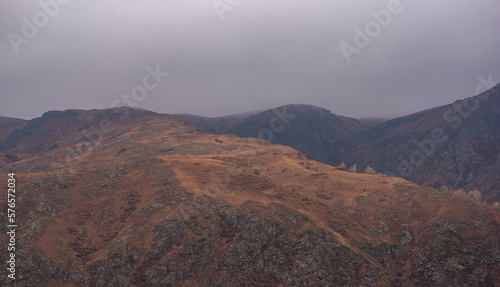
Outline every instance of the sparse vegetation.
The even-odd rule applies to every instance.
[[[199,255],[204,250],[205,244],[201,243],[190,243],[189,246],[191,250],[194,254]]]
[[[357,168],[355,163],[349,170],[349,172],[356,173],[357,172]]]
[[[369,174],[374,175],[378,173],[372,168],[368,166],[367,166],[364,171],[365,174]]]
[[[308,229],[303,232],[297,235],[297,239],[301,239],[305,237],[305,236],[309,236],[308,237],[313,235],[315,233],[312,229]]]
[[[447,189],[444,189],[445,194],[446,193],[450,192],[453,194],[461,197],[473,199],[480,202],[482,201],[482,196],[481,192],[477,190],[473,190],[467,193],[463,189],[459,189],[455,191],[451,191]]]
[[[327,200],[329,200],[333,198],[332,196],[321,193],[319,193],[316,195],[320,198]]]
[[[406,232],[402,232],[396,236],[399,238],[403,238],[407,236],[408,234]]]
[[[454,194],[458,196],[464,197],[468,197],[467,193],[462,190],[464,189],[459,189],[455,191]]]
[[[193,226],[198,227],[199,225],[198,220],[197,222],[198,216],[196,215],[191,215],[189,218],[189,220],[186,220],[184,221],[185,225],[189,226]]]
[[[439,260],[443,260],[458,254],[457,248],[458,249],[459,249],[461,245],[461,244],[465,239],[454,231],[453,230],[445,229],[439,233],[439,236],[444,237],[440,240],[439,245],[444,247],[445,250],[440,254],[438,258]]]
[[[444,230],[440,232],[441,237],[442,236],[445,236],[447,238],[456,238],[459,242],[463,242],[465,240],[462,236],[458,234],[454,231],[449,229],[444,229]]]
[[[347,170],[346,166],[344,162],[343,162],[337,167],[343,170]]]
[[[482,197],[481,193],[477,190],[473,190],[469,192],[469,197],[470,197],[475,200],[481,202],[482,198]]]
[[[108,260],[113,260],[111,259],[119,258],[121,257],[121,253],[117,252],[112,252],[114,253],[108,253],[107,256]]]
[[[136,261],[133,255],[131,254],[129,255],[128,256],[126,262],[132,265],[136,263]]]
[[[237,219],[240,220],[246,217],[248,215],[246,214],[241,214],[237,216]]]

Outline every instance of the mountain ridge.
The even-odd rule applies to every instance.
[[[318,161],[332,165],[339,165],[342,161],[349,165],[357,165],[359,172],[369,166],[380,172],[401,177],[437,189],[463,189],[470,191],[477,189],[483,194],[483,198],[491,203],[500,200],[500,161],[500,148],[496,142],[500,142],[500,133],[494,123],[500,121],[499,111],[500,83],[489,90],[475,96],[449,104],[424,110],[413,114],[384,121],[375,125],[366,124],[355,119],[333,114],[329,110],[307,104],[291,104],[260,112],[255,112],[212,118],[189,115],[163,115],[167,117],[174,117],[199,129],[214,134],[233,134],[243,137],[250,137],[264,139],[274,143],[287,145],[311,156]],[[15,154],[2,152],[17,143],[16,135],[21,126],[9,127],[11,134],[9,139],[0,141],[1,162],[6,163],[22,158],[18,149]],[[30,144],[29,148],[42,150],[46,152],[55,147]],[[452,140],[446,143],[439,142],[441,137]],[[130,111],[152,113],[131,109]],[[68,113],[78,111],[68,109]],[[32,125],[31,121],[22,123]],[[481,136],[477,131],[484,131]]]
[[[500,212],[492,207],[468,198],[421,187],[402,179],[380,175],[356,174],[318,162],[289,147],[257,139],[208,134],[176,118],[154,113],[122,109],[78,112],[50,112],[34,122],[33,126],[59,127],[52,134],[61,134],[58,147],[25,153],[25,147],[42,143],[48,148],[52,142],[51,136],[34,135],[35,141],[29,142],[29,133],[46,133],[46,129],[37,129],[27,126],[15,135],[17,147],[23,160],[0,166],[2,172],[16,172],[17,199],[24,216],[19,217],[17,258],[23,262],[17,269],[21,276],[16,283],[27,286],[232,286],[236,285],[315,286],[361,285],[366,286],[440,286],[452,283],[473,286],[492,286],[500,282],[499,253]],[[7,244],[8,237],[1,236],[0,244]],[[112,130],[105,132],[102,127],[111,128],[106,119],[111,121]]]
[[[478,95],[404,116],[387,120],[375,125],[368,125],[355,119],[336,115],[325,109],[309,105],[287,105],[279,107],[274,110],[291,108],[294,119],[286,119],[282,122],[272,109],[239,121],[223,132],[235,134],[239,136],[266,139],[272,142],[290,146],[304,153],[311,154],[314,159],[332,165],[339,165],[342,161],[349,165],[356,165],[361,172],[368,166],[374,168],[378,171],[397,176],[438,189],[463,189],[470,191],[477,189],[484,195],[484,199],[491,203],[500,200],[500,162],[495,158],[500,158],[500,146],[494,142],[500,142],[500,133],[493,123],[500,122],[498,99],[500,95],[500,82],[492,88]],[[463,158],[458,162],[452,158],[459,157],[456,149],[463,150],[468,159]],[[443,158],[434,150],[436,146],[452,156]],[[486,137],[482,139],[476,134],[473,141],[471,136],[479,130],[484,130]],[[452,142],[441,144],[440,137],[452,137]],[[424,145],[421,141],[425,142],[430,150],[420,148],[418,144]],[[467,170],[469,166],[480,172],[475,173]],[[272,128],[272,118],[279,127]],[[440,162],[448,166],[442,166],[431,162]],[[456,138],[457,131],[461,135]],[[193,123],[200,128],[204,127]],[[407,157],[412,154],[412,158]]]

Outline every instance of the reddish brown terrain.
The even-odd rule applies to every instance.
[[[2,152],[14,155],[20,160],[1,164],[2,181],[7,183],[7,172],[16,172],[18,213],[17,256],[18,262],[15,286],[500,286],[500,210],[474,200],[421,187],[404,180],[380,175],[357,174],[317,162],[289,147],[228,135],[210,135],[175,118],[149,112],[123,109],[107,110],[49,112],[31,121],[0,142]],[[6,269],[2,267],[2,284],[8,286]],[[4,232],[0,239],[0,244],[5,247],[8,239]],[[1,217],[6,218],[5,204],[1,205]],[[6,191],[0,194],[1,202],[6,203]]]
[[[466,192],[478,190],[486,202],[492,204],[500,199],[500,83],[481,94],[447,105],[430,109],[406,116],[385,121],[378,119],[365,119],[358,120],[333,114],[328,110],[308,105],[288,105],[243,118],[236,119],[229,125],[226,118],[179,117],[189,123],[211,133],[229,133],[244,137],[260,138],[276,143],[286,145],[312,156],[317,161],[336,166],[343,162],[349,166],[356,165],[361,173],[368,166],[381,173],[397,176],[418,184],[437,189],[457,190],[462,189]]]

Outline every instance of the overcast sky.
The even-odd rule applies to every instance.
[[[58,3],[49,7],[52,13],[49,17],[37,1],[0,0],[0,115],[30,119],[48,110],[107,108],[117,104],[122,105],[121,95],[136,92],[137,106],[162,113],[188,113],[209,116],[217,116],[264,109],[291,103],[304,103],[324,107],[337,114],[354,117],[387,116],[404,115],[471,96],[480,82],[477,77],[491,75],[495,82],[500,82],[500,1],[428,0],[377,1],[371,0],[360,1],[344,0],[329,1],[283,0],[80,0],[67,1],[41,0],[40,3]],[[382,17],[385,23],[375,24],[372,11],[387,10],[389,4],[391,19]],[[369,27],[369,42],[356,46],[355,36]],[[158,86],[147,67],[169,74]],[[342,42],[356,50],[347,59],[341,48]],[[148,90],[143,86],[145,77]]]

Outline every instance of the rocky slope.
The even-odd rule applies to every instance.
[[[498,286],[500,279],[500,211],[470,199],[422,188],[404,180],[380,175],[355,174],[311,160],[294,149],[260,140],[246,139],[230,135],[210,135],[170,117],[149,112],[104,110],[52,112],[32,121],[3,142],[3,148],[22,159],[0,167],[4,180],[7,172],[16,171],[19,221],[17,258],[20,262],[15,286],[459,286]],[[0,273],[4,284],[9,284],[4,267]],[[4,247],[8,239],[3,233],[0,242]],[[6,218],[6,209],[1,205],[1,216]],[[42,147],[30,151],[30,144]],[[6,195],[2,192],[0,200],[5,203]]]

